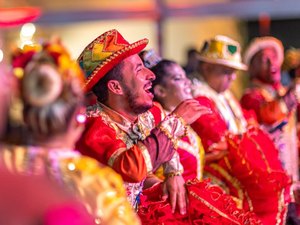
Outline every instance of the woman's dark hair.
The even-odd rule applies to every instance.
[[[296,69],[292,69],[288,71],[288,73],[291,79],[294,80],[296,77]]]
[[[156,78],[152,83],[152,88],[149,90],[154,94],[154,87],[157,85],[165,85],[165,77],[169,75],[168,68],[169,67],[175,64],[177,64],[176,62],[171,60],[163,59],[150,69],[154,74],[155,74]],[[154,100],[157,101],[159,101],[158,100],[155,95],[154,96]]]
[[[105,104],[108,99],[108,90],[107,83],[111,80],[123,81],[123,77],[121,71],[123,67],[123,62],[121,62],[118,64],[105,75],[103,75],[105,76],[96,83],[92,90],[93,90],[93,92],[96,96],[98,101]]]
[[[152,83],[152,90],[155,85],[161,84],[164,85],[164,79],[168,74],[169,76],[168,67],[169,67],[175,64],[177,64],[176,62],[171,60],[163,59],[154,66],[155,67],[150,68],[153,73],[155,74],[156,78]]]

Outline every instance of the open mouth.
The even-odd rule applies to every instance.
[[[150,90],[152,87],[152,83],[149,83],[144,86],[144,90],[148,93],[151,93]]]
[[[145,85],[144,90],[147,94],[153,98],[153,95],[151,91],[150,91],[152,87],[152,83],[149,83]]]
[[[191,94],[192,91],[190,87],[186,88],[185,87],[185,91],[187,94]]]
[[[278,69],[276,67],[272,67],[270,70],[271,73],[273,74],[277,73]]]

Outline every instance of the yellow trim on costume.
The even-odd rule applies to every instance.
[[[162,108],[161,104],[160,104],[157,102],[153,102],[153,105],[160,109],[161,114],[160,112],[161,120],[161,121],[166,117],[166,113],[164,109]]]
[[[178,147],[186,151],[191,154],[196,158],[197,162],[197,178],[198,180],[202,180],[203,178],[203,170],[205,162],[205,151],[202,144],[201,140],[199,137],[190,126],[187,126],[187,138],[189,139],[190,143],[187,142],[180,139],[178,142]]]
[[[200,162],[200,169],[199,167],[200,171],[199,178],[200,181],[203,180],[203,174],[205,162],[205,151],[201,140],[198,136],[197,139],[197,140],[199,148]]]
[[[244,199],[244,193],[241,188],[240,182],[234,177],[233,177],[225,170],[220,166],[218,164],[212,163],[209,166],[220,173],[223,177],[231,183],[234,188],[236,188],[238,194],[239,200],[241,200],[242,203]]]
[[[159,126],[159,128],[168,138],[171,142],[174,148],[177,149],[178,144],[178,140],[174,138],[173,137],[173,136],[165,127]]]
[[[279,102],[279,107],[282,113],[287,114],[289,113],[287,106],[283,99],[280,99]]]
[[[267,170],[268,173],[271,173],[271,168],[269,164],[263,151],[258,143],[252,138],[248,135],[247,135],[250,141],[251,140],[253,142],[261,155],[262,158],[265,163]]]
[[[150,155],[147,148],[142,142],[138,142],[137,145],[139,149],[140,149],[142,154],[147,168],[147,172],[150,173],[148,172],[152,172],[153,168]]]
[[[287,211],[287,203],[285,203],[284,198],[284,190],[283,188],[281,192],[278,192],[278,211],[276,215],[276,222],[277,220],[276,225],[284,224],[282,222],[286,221]],[[281,214],[284,213],[283,215]]]
[[[126,148],[121,148],[117,150],[111,155],[111,156],[108,161],[108,165],[111,167],[113,167],[114,162],[119,155],[127,150]]]
[[[240,224],[239,225],[241,224],[236,221],[235,221],[229,217],[224,213],[215,207],[213,206],[207,201],[196,194],[195,192],[191,191],[190,192],[191,196],[192,196],[201,202],[205,205],[210,209],[223,217],[231,221],[236,224]]]

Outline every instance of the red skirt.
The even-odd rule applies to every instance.
[[[188,224],[203,225],[207,224],[224,225],[256,225],[261,223],[253,213],[244,211],[237,208],[236,204],[230,196],[224,193],[222,189],[217,186],[211,185],[206,181],[201,182],[196,179],[187,182],[186,185],[189,203],[187,213],[186,215],[182,215],[177,211],[173,214],[168,200],[161,200],[161,196],[162,190],[161,185],[157,185],[144,191],[141,197],[141,203],[139,207],[138,214],[139,215],[143,225],[172,225],[176,224],[179,225]]]

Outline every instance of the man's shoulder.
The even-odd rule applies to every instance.
[[[194,99],[198,101],[202,106],[210,107],[210,108],[214,106],[215,106],[215,104],[213,100],[207,96],[203,95],[199,95],[194,98]]]
[[[249,101],[249,99],[256,99],[265,98],[263,97],[269,95],[267,90],[264,88],[262,87],[253,86],[246,88],[241,98],[241,102]]]

